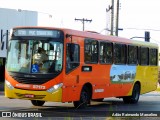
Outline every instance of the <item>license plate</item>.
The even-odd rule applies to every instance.
[[[25,94],[24,97],[27,98],[34,98],[34,95],[32,94]]]

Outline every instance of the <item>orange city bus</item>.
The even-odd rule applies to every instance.
[[[148,92],[153,91],[157,88],[158,74],[158,45],[154,43],[131,40],[119,37],[102,35],[97,33],[79,31],[67,29],[44,27],[17,27],[12,29],[11,37],[9,41],[5,77],[5,96],[9,98],[31,100],[31,103],[36,106],[42,106],[46,101],[61,102],[72,102],[76,108],[83,108],[90,104],[91,100],[102,101],[104,98],[111,97],[123,98],[124,103],[137,103],[140,95]],[[43,49],[43,56],[39,52],[39,48]],[[37,58],[33,57],[37,53]]]

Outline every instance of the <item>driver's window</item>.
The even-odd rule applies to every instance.
[[[44,49],[44,43],[43,43],[40,41],[34,43],[33,58],[32,68],[31,69],[32,73],[36,73],[41,72],[47,73],[49,66],[48,59],[49,61],[48,55],[46,53],[46,49]]]
[[[77,44],[70,43],[66,45],[68,46],[65,48],[67,48],[66,55],[66,71],[67,73],[71,71],[77,67],[78,67],[80,63],[80,59],[79,55],[80,57],[80,52],[79,45]]]
[[[32,73],[51,73],[60,72],[62,69],[62,63],[63,47],[62,43],[56,42],[50,41],[52,42],[44,42],[46,43],[39,41],[38,40],[37,44],[34,44],[33,57],[32,69]]]

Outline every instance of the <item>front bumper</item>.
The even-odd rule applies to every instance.
[[[62,102],[62,88],[60,88],[55,91],[51,93],[50,93],[46,91],[38,91],[24,90],[15,88],[11,89],[5,84],[5,97],[11,98],[14,99],[19,99],[32,100],[36,100],[47,101],[58,102]]]

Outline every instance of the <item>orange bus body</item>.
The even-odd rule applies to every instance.
[[[6,71],[5,78],[8,81],[12,84],[17,91],[15,92],[18,92],[18,90],[23,90],[19,93],[30,94],[31,91],[33,91],[31,94],[38,94],[37,92],[46,91],[48,89],[54,85],[58,84],[59,83],[63,83],[63,85],[59,97],[62,97],[60,98],[55,100],[48,97],[50,99],[45,99],[45,97],[41,99],[25,98],[18,96],[20,97],[14,97],[16,96],[12,94],[18,94],[16,93],[10,94],[11,90],[8,90],[7,86],[5,85],[6,92],[5,93],[6,97],[24,99],[31,100],[57,101],[66,102],[79,101],[80,99],[82,89],[86,83],[88,85],[91,87],[90,93],[91,91],[91,99],[97,99],[109,97],[119,97],[130,96],[132,95],[133,87],[136,83],[140,84],[140,94],[142,94],[155,90],[157,86],[158,76],[158,66],[146,66],[136,65],[136,75],[134,81],[125,83],[124,82],[120,83],[118,83],[111,81],[111,70],[114,63],[110,64],[100,64],[99,62],[95,64],[91,63],[85,63],[85,54],[84,56],[85,50],[84,51],[85,46],[84,41],[88,38],[95,40],[99,42],[110,42],[114,44],[116,43],[128,45],[145,46],[158,49],[158,46],[155,44],[147,43],[145,42],[135,41],[119,37],[111,36],[107,36],[95,33],[85,32],[67,29],[58,29],[59,30],[63,31],[65,37],[64,38],[64,48],[63,67],[62,71],[56,78],[52,79],[45,83],[38,86],[43,86],[41,87],[32,87],[35,85],[31,84],[22,84],[17,82],[14,78],[9,75],[8,71]],[[80,47],[80,65],[68,73],[66,73],[66,57],[67,59],[66,52],[66,44],[69,43],[78,44]],[[15,29],[26,28],[36,28],[41,29],[58,30],[55,28],[33,27],[18,27]],[[88,72],[86,71],[82,71],[82,66],[88,66],[92,67],[92,71]],[[125,64],[123,68],[127,68],[129,65]],[[66,37],[66,35],[70,35],[72,37]],[[46,94],[46,96],[49,95],[50,94]],[[43,92],[44,96],[45,92]]]

